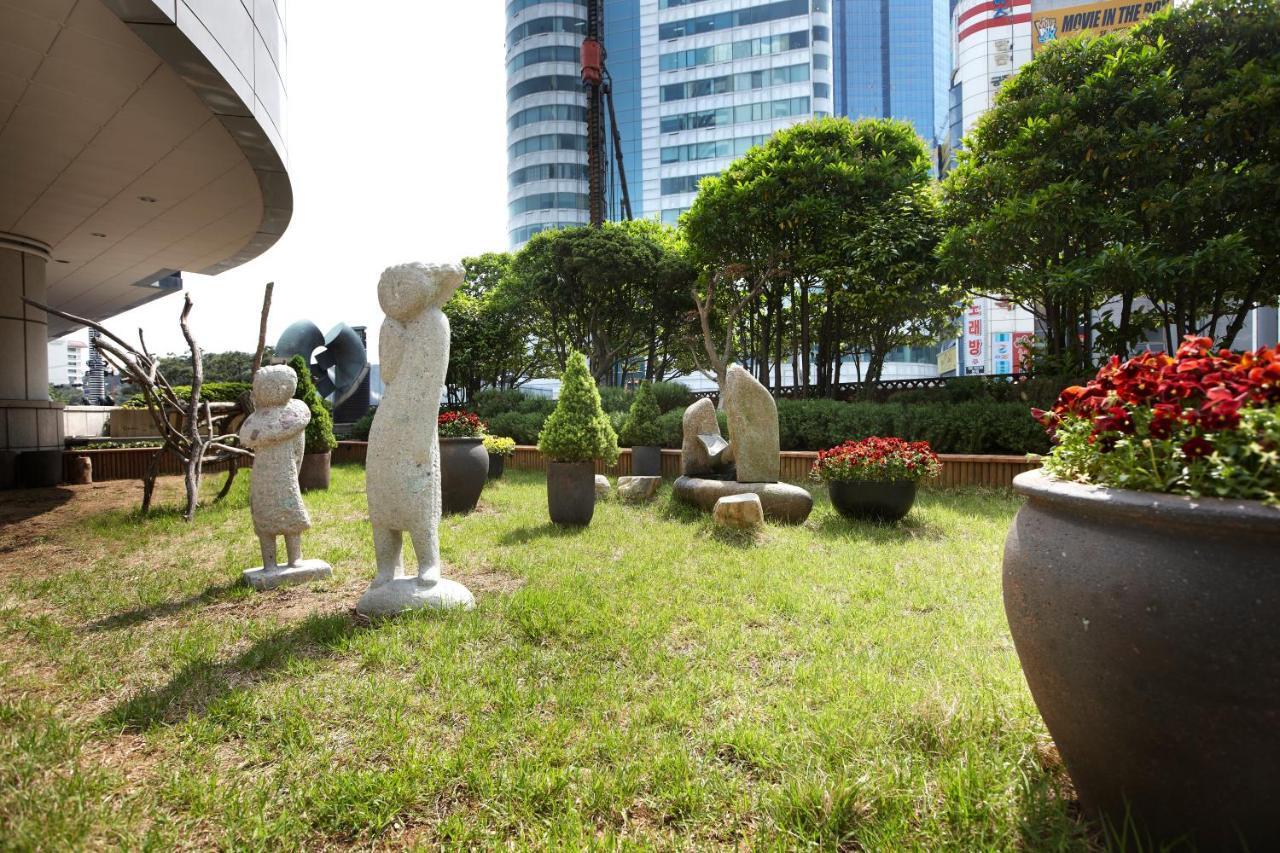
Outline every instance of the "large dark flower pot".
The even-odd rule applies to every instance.
[[[500,479],[504,473],[506,457],[500,454],[488,453],[489,466],[488,473],[488,479],[493,480]]]
[[[661,476],[661,448],[654,446],[637,446],[631,448],[631,476]]]
[[[475,508],[489,474],[489,455],[483,445],[483,438],[439,438],[440,456],[442,508],[443,514],[463,514],[471,512]]]
[[[1032,694],[1088,813],[1122,826],[1128,809],[1136,827],[1158,842],[1186,836],[1202,849],[1264,849],[1276,840],[1278,813],[1275,777],[1280,748],[1280,510],[1256,502],[1188,498],[1064,483],[1034,470],[1017,476],[1013,487],[1028,499],[1011,525],[1004,553],[1004,602],[1013,639]]]
[[[330,483],[331,451],[321,453],[305,452],[303,458],[298,477],[301,491],[322,490],[328,489]]]
[[[593,517],[595,500],[595,471],[593,462],[560,462],[550,461],[547,467],[547,488],[549,513],[552,523],[564,525],[588,525]]]
[[[917,493],[918,483],[914,480],[874,481],[833,481],[828,482],[828,491],[833,507],[842,515],[849,518],[878,521],[895,522],[906,516],[912,507]]]

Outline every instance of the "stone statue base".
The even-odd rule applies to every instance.
[[[712,511],[719,499],[731,495],[758,494],[765,518],[772,521],[797,524],[805,521],[812,510],[813,500],[809,492],[802,487],[784,483],[746,483],[681,476],[673,483],[673,493],[676,499],[697,506],[705,511]]]
[[[420,580],[415,576],[397,578],[369,587],[356,605],[356,611],[363,616],[389,616],[426,607],[433,609],[474,608],[474,598],[471,592],[462,584],[447,578],[440,578],[433,583]]]
[[[241,576],[246,584],[258,591],[270,590],[282,586],[294,585],[310,581],[332,577],[332,568],[326,561],[315,559],[301,560],[296,566],[280,565],[273,569],[267,569],[260,567],[244,571]]]

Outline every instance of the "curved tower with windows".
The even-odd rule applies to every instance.
[[[586,4],[569,0],[510,0],[506,7],[506,24],[509,238],[512,249],[521,247],[535,233],[550,228],[588,223],[586,105],[580,72],[580,47],[586,28]]]

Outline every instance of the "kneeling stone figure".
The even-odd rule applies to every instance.
[[[250,504],[254,527],[260,543],[263,566],[243,572],[244,580],[255,589],[262,590],[331,576],[333,570],[325,561],[301,559],[301,534],[310,527],[310,519],[299,489],[298,474],[305,448],[305,430],[311,418],[307,404],[293,398],[297,385],[297,375],[287,364],[261,368],[254,377],[251,395],[255,410],[245,421],[239,433],[241,442],[255,453],[250,490]],[[281,567],[277,560],[277,539],[280,535],[285,539],[287,563]]]
[[[370,430],[366,464],[366,488],[377,563],[376,578],[357,604],[356,611],[367,616],[388,615],[425,606],[439,609],[474,606],[474,597],[464,585],[442,577],[437,528],[442,514],[437,417],[449,356],[450,328],[442,307],[462,281],[462,272],[454,267],[411,263],[385,269],[378,284],[378,301],[387,316],[379,332],[379,351],[384,392]],[[411,537],[418,563],[416,573],[405,576],[402,555],[404,533]]]

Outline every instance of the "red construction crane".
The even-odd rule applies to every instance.
[[[620,133],[613,104],[611,79],[605,63],[606,53],[602,40],[603,18],[603,0],[587,0],[587,30],[581,46],[582,78],[587,100],[589,221],[592,226],[601,226],[606,218],[606,146],[604,134],[604,109],[606,104],[611,127],[614,161],[617,166],[623,216],[628,220],[633,219],[624,167]]]

